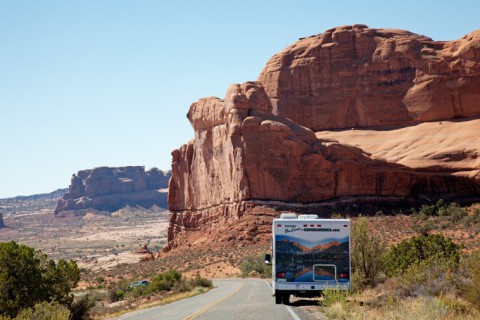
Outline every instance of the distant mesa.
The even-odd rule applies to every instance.
[[[212,232],[210,225],[228,225],[251,214],[251,208],[258,206],[293,208],[298,211],[313,211],[333,204],[363,201],[399,201],[418,202],[428,198],[461,199],[480,198],[480,29],[454,41],[434,41],[427,37],[402,30],[369,28],[363,24],[332,28],[319,35],[303,38],[272,57],[266,65],[256,81],[231,85],[223,99],[213,97],[203,98],[191,105],[187,115],[195,132],[194,139],[172,152],[172,177],[169,187],[169,208],[173,213],[170,222],[166,251],[180,244],[179,234],[197,230]]]
[[[58,202],[55,210],[55,214],[59,214],[63,211],[72,210],[93,209],[112,212],[126,206],[138,206],[149,208],[155,205],[163,208],[167,208],[167,194],[166,190],[171,175],[170,171],[162,171],[156,168],[145,171],[144,166],[128,166],[126,167],[100,167],[89,170],[82,170],[72,176],[71,183],[68,190]]]

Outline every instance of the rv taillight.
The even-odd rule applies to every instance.
[[[348,227],[348,225],[343,225],[343,227]]]
[[[281,227],[281,224],[277,224],[277,227]]]
[[[306,224],[302,225],[305,227],[308,227],[308,225]]]
[[[286,278],[286,273],[284,272],[278,272],[277,274],[277,278],[284,279],[282,278]]]
[[[323,225],[319,224],[318,223],[317,227],[321,227]]]
[[[341,273],[340,272],[339,277],[344,279],[347,278],[348,278],[348,273]]]

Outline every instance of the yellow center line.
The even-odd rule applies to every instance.
[[[222,302],[226,300],[234,295],[240,291],[244,286],[244,284],[243,283],[240,287],[226,296],[220,299],[215,301],[200,309],[196,312],[189,316],[184,319],[185,320],[190,320],[194,319],[205,312]]]

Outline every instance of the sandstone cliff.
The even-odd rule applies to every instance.
[[[167,196],[166,191],[161,189],[167,188],[171,173],[162,171],[155,168],[145,171],[144,167],[137,166],[115,168],[107,167],[101,167],[88,170],[82,170],[72,176],[71,183],[68,190],[58,202],[55,211],[55,215],[66,210],[76,210],[89,208],[108,211],[114,211],[126,205],[149,207],[156,205],[166,208],[168,203],[166,202]]]
[[[437,41],[402,30],[374,29],[361,25],[333,28],[319,35],[302,39],[271,58],[266,65],[259,78],[272,102],[274,113],[314,130],[417,123],[426,121],[476,116],[480,114],[478,103],[480,99],[480,29],[458,40],[449,42]]]
[[[167,250],[177,245],[179,234],[189,230],[211,231],[213,227],[244,219],[255,205],[295,205],[297,209],[310,208],[348,197],[377,200],[468,197],[480,197],[480,121],[475,118],[480,116],[480,31],[474,32],[457,41],[435,42],[426,37],[399,30],[370,29],[361,24],[328,30],[323,34],[301,40],[273,57],[267,64],[257,81],[231,86],[223,100],[213,97],[201,99],[190,107],[188,117],[195,131],[194,139],[172,153],[172,178],[169,185],[169,207],[172,212]]]

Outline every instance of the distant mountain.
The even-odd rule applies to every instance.
[[[61,188],[63,189],[58,189],[52,192],[48,193],[37,194],[25,196],[18,196],[9,198],[1,199],[2,200],[12,200],[27,201],[48,200],[56,200],[62,197],[64,193],[68,191],[68,188]]]

